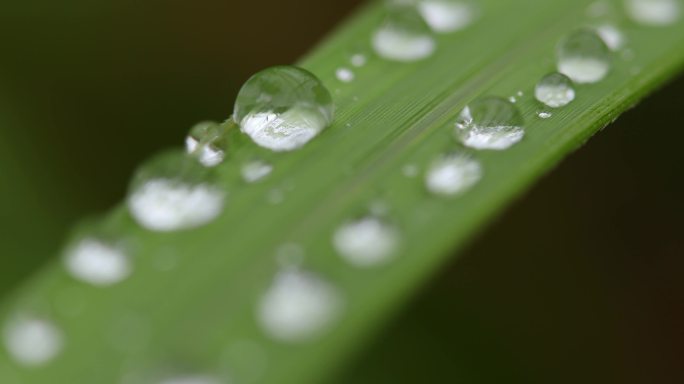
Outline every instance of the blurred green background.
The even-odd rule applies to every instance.
[[[565,382],[684,383],[682,357],[684,353],[684,283],[683,188],[682,114],[684,79],[679,79],[628,113],[567,160],[494,223],[461,256],[432,281],[353,365],[339,382],[383,383],[448,382],[475,383],[509,382],[532,383]],[[188,128],[198,120],[227,118],[239,86],[249,75],[267,66],[294,62],[354,9],[361,1],[188,1],[73,0],[59,3],[40,0],[4,0],[0,6],[0,241],[0,291],[4,296],[48,259],[56,257],[65,234],[78,219],[107,210],[123,199],[128,179],[137,164],[157,150],[180,145]]]

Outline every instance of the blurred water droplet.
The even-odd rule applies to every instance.
[[[110,286],[120,282],[127,278],[131,272],[130,260],[128,256],[121,246],[105,243],[98,239],[90,237],[85,237],[67,249],[65,253],[64,264],[67,270],[74,278],[96,286]]]
[[[396,255],[401,239],[400,233],[394,226],[375,216],[367,216],[343,224],[336,230],[333,236],[333,245],[338,254],[345,260],[355,266],[366,268],[373,267],[385,264],[392,260]]]
[[[248,183],[252,183],[260,181],[266,178],[273,171],[273,166],[263,161],[259,160],[253,160],[244,164],[241,168],[241,175],[243,179]]]
[[[355,67],[361,67],[365,66],[367,62],[367,58],[365,55],[358,53],[359,54],[354,54],[350,59],[351,64]]]
[[[609,49],[605,42],[594,31],[588,30],[580,30],[570,34],[563,39],[559,45],[557,54],[558,58],[558,71],[564,74],[577,83],[595,83],[601,81],[608,73],[611,66],[611,58]]]
[[[482,168],[479,162],[464,154],[458,153],[454,153],[442,156],[433,162],[426,175],[425,182],[428,191],[436,195],[443,196],[457,196],[463,194],[479,182],[482,176]]]
[[[221,163],[225,158],[225,153],[228,147],[227,132],[224,126],[214,122],[202,122],[195,125],[190,131],[186,139],[186,150],[188,154],[196,157],[201,164],[207,167],[212,167]]]
[[[348,83],[353,81],[355,77],[354,73],[348,68],[347,68],[341,67],[343,68],[338,68],[336,71],[336,77],[339,81],[343,82]]]
[[[477,149],[504,150],[519,142],[524,136],[524,120],[515,105],[507,100],[495,97],[488,97],[474,100],[462,110],[457,120],[455,133],[457,137],[465,146]]]
[[[414,6],[394,5],[388,7],[388,15],[385,21],[374,33],[372,37],[372,45],[376,53],[381,57],[390,60],[408,62],[420,60],[428,57],[434,52],[436,45],[429,27]]]
[[[436,32],[443,33],[454,32],[466,28],[474,21],[476,14],[474,5],[468,1],[458,0],[423,0],[418,3],[418,8],[429,26]]]
[[[62,332],[50,321],[43,319],[25,315],[19,315],[9,321],[5,326],[3,334],[4,344],[9,354],[18,364],[30,367],[34,367],[43,365],[54,359],[63,349],[64,339]]]
[[[622,48],[625,42],[625,38],[621,30],[613,25],[609,24],[604,24],[596,27],[596,31],[611,51],[616,51]]]
[[[537,116],[542,119],[547,119],[553,116],[551,112],[543,111],[539,111],[538,113],[537,111]]]
[[[156,231],[170,231],[194,228],[205,224],[213,220],[221,213],[224,204],[225,192],[214,183],[213,174],[194,160],[179,152],[172,151],[161,154],[145,164],[138,170],[131,183],[127,200],[129,211],[139,224],[148,229]]]
[[[552,73],[543,77],[537,84],[535,88],[535,98],[540,102],[552,108],[558,108],[567,105],[575,99],[575,91],[571,80],[566,76],[560,73]]]
[[[285,200],[285,194],[283,190],[279,188],[275,188],[275,189],[270,190],[267,195],[267,200],[269,204],[276,205],[283,203]]]
[[[679,20],[681,11],[679,0],[625,0],[625,5],[628,15],[637,23],[648,26],[666,26],[674,24]]]
[[[512,103],[516,103],[517,101],[517,100],[515,96],[511,96],[507,99]]]
[[[267,334],[280,341],[291,342],[299,342],[306,341],[318,336],[328,328],[339,315],[342,302],[338,292],[332,285],[312,273],[289,268],[283,270],[277,274],[274,281],[260,301],[257,313],[258,322]]]
[[[251,77],[242,87],[237,97],[234,110],[234,119],[240,126],[241,130],[260,146],[275,151],[291,151],[302,147],[332,123],[334,111],[331,95],[321,81],[311,73],[303,69],[290,66],[279,66],[264,70]]]

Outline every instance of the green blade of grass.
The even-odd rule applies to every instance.
[[[168,365],[195,372],[230,371],[237,383],[317,383],[333,376],[342,364],[419,286],[506,204],[567,154],[678,71],[684,61],[684,24],[652,29],[630,24],[620,11],[616,17],[636,57],[628,61],[616,56],[610,75],[598,84],[577,87],[577,100],[545,120],[535,117],[540,107],[530,95],[537,80],[555,68],[555,45],[566,34],[591,22],[585,15],[589,1],[559,0],[552,2],[482,0],[480,19],[471,27],[458,33],[437,36],[438,51],[427,60],[411,64],[387,62],[371,55],[368,64],[356,71],[356,79],[348,84],[335,80],[335,69],[347,65],[350,55],[367,46],[370,35],[383,18],[382,6],[375,3],[363,9],[300,63],[320,77],[333,93],[338,112],[335,124],[302,150],[286,154],[267,154],[234,132],[231,156],[218,170],[230,194],[227,207],[219,219],[202,229],[170,234],[154,234],[136,227],[121,207],[111,217],[122,220],[136,245],[134,275],[121,285],[99,290],[72,281],[57,262],[42,271],[4,301],[3,316],[19,311],[47,312],[65,332],[65,350],[50,365],[35,369],[15,368],[4,351],[0,356],[0,377],[20,377],[22,383],[118,383],[126,373]],[[457,199],[438,199],[428,195],[420,178],[406,178],[401,168],[409,163],[424,168],[437,155],[456,147],[452,134],[452,123],[466,103],[484,94],[505,97],[524,91],[517,104],[526,119],[526,137],[520,144],[503,152],[478,152],[473,155],[481,162],[486,176],[471,192]],[[279,267],[274,256],[281,244],[296,243],[305,250],[305,268],[325,277],[342,293],[345,311],[329,332],[310,342],[295,344],[273,342],[254,321],[257,304]],[[364,270],[353,268],[336,255],[331,244],[332,233],[344,221],[362,212],[374,201],[383,201],[402,233],[403,245],[395,261],[384,267]],[[275,172],[263,183],[247,185],[238,180],[240,164],[257,154],[273,163]],[[252,355],[230,353],[245,342],[254,347]],[[156,265],[171,258],[176,267],[162,273]],[[283,195],[283,203],[271,204],[268,196],[275,192]]]

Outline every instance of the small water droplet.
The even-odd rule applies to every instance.
[[[537,84],[535,88],[535,98],[540,102],[551,108],[557,108],[565,106],[575,99],[575,92],[571,79],[564,75],[556,72],[544,76]]]
[[[122,247],[104,242],[96,238],[91,237],[87,237],[82,239],[67,249],[65,253],[64,264],[68,272],[75,278],[90,284],[104,287],[113,285],[122,281],[130,275],[131,271],[130,259]]]
[[[625,0],[625,5],[628,15],[637,23],[648,26],[666,26],[674,24],[679,20],[681,10],[678,0]]]
[[[537,111],[537,116],[542,119],[547,119],[553,116],[551,112],[543,111],[539,111],[538,113]]]
[[[456,136],[465,146],[477,149],[504,150],[519,142],[524,136],[524,120],[515,105],[507,100],[495,97],[487,97],[473,101],[461,111],[456,124]]]
[[[311,73],[303,69],[290,66],[277,66],[262,71],[251,77],[242,87],[237,97],[234,112],[234,120],[241,126],[241,131],[248,135],[256,144],[274,151],[291,151],[302,147],[332,123],[334,114],[332,97],[321,81]]]
[[[431,33],[430,29],[418,11],[412,6],[394,5],[396,6],[388,6],[388,16],[384,23],[374,33],[372,39],[372,45],[376,53],[381,57],[390,60],[408,62],[420,60],[428,57],[434,52],[436,45]]]
[[[417,165],[413,164],[407,164],[402,167],[402,172],[405,177],[412,178],[416,177],[419,173],[419,169]]]
[[[310,272],[287,268],[277,274],[272,284],[262,298],[258,309],[257,318],[266,333],[277,340],[288,342],[300,342],[309,340],[319,335],[327,329],[339,315],[342,302],[338,292],[332,285]]]
[[[285,194],[282,189],[278,188],[277,188],[270,190],[267,195],[267,200],[269,204],[276,205],[283,203],[285,200]]]
[[[417,3],[421,14],[429,25],[435,32],[444,33],[454,32],[466,28],[474,21],[476,14],[475,7],[470,2],[461,0],[424,0]]]
[[[466,192],[479,182],[482,176],[482,168],[479,162],[464,154],[458,153],[454,153],[442,156],[433,162],[426,175],[425,182],[427,188],[431,193],[442,196],[457,196]]]
[[[365,66],[367,62],[367,57],[364,55],[359,53],[351,56],[350,60],[351,64],[355,67],[361,67]]]
[[[213,122],[202,122],[195,125],[190,131],[186,139],[186,150],[188,154],[196,157],[201,164],[207,167],[213,167],[223,162],[228,145],[227,134],[225,127]]]
[[[333,244],[338,254],[348,262],[355,266],[365,268],[373,267],[385,264],[392,260],[395,256],[399,246],[401,238],[399,232],[394,226],[375,216],[368,216],[345,223],[336,230],[333,236]]]
[[[14,360],[18,363],[25,366],[34,367],[43,365],[54,359],[63,349],[64,339],[61,331],[50,321],[43,319],[25,315],[18,315],[6,324],[3,334],[5,347]]]
[[[347,83],[351,82],[354,80],[355,76],[352,70],[351,69],[342,67],[343,68],[338,68],[336,71],[336,76],[339,81]]]
[[[519,91],[515,94],[519,97],[523,97],[524,95],[523,91]]]
[[[609,72],[611,65],[611,58],[609,49],[605,42],[593,31],[583,29],[570,34],[563,39],[558,48],[558,64],[557,62],[558,71],[564,74],[577,83],[583,84],[588,83],[595,83],[601,81]]]
[[[170,231],[194,228],[206,224],[214,219],[222,212],[225,196],[225,192],[213,183],[213,174],[193,159],[186,156],[180,152],[170,151],[157,156],[145,164],[138,170],[131,183],[127,200],[127,204],[131,214],[139,224],[150,230],[159,231]]]
[[[617,51],[623,47],[625,42],[625,38],[622,32],[618,28],[613,25],[609,24],[604,24],[597,27],[596,26],[596,30],[599,35],[609,48],[609,49],[613,51]]]
[[[241,168],[241,174],[244,181],[248,183],[252,183],[260,181],[266,178],[273,171],[273,166],[263,161],[259,160],[253,160],[244,164]]]

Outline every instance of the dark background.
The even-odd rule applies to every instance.
[[[680,78],[627,114],[570,157],[490,226],[448,270],[443,271],[372,345],[339,382],[386,383],[454,382],[471,383],[509,382],[532,383],[684,383],[684,311],[684,257],[682,164],[684,79]],[[361,1],[187,1],[75,0],[60,2],[37,0],[3,0],[0,11],[0,294],[4,294],[57,252],[68,228],[81,217],[104,211],[122,200],[128,179],[135,166],[156,150],[180,144],[188,128],[198,120],[227,118],[237,88],[250,75],[263,67],[295,61]]]

